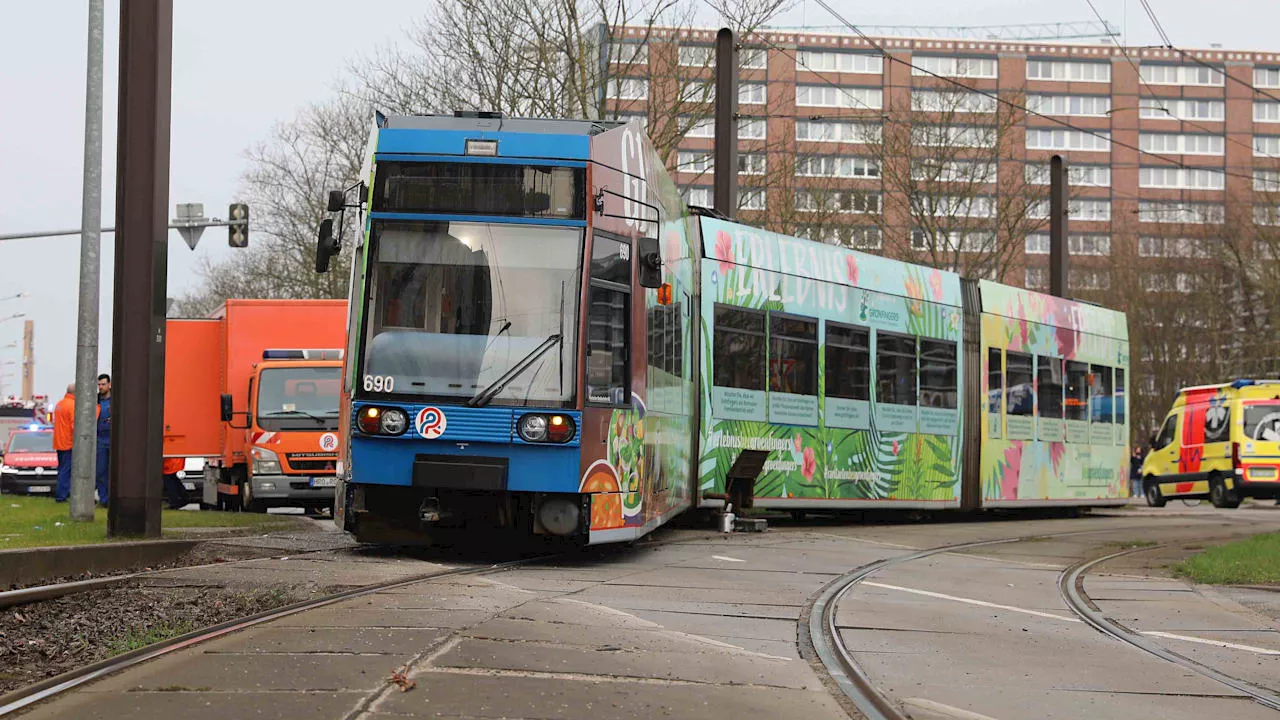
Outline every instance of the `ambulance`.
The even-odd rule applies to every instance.
[[[1236,508],[1245,497],[1262,498],[1280,498],[1280,380],[1240,380],[1227,384],[1190,387],[1180,390],[1160,430],[1151,440],[1151,449],[1141,465],[1147,504],[1157,507],[1164,506],[1168,499],[1210,499],[1216,508]]]

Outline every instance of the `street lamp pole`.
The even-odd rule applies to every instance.
[[[101,219],[104,13],[103,0],[89,0],[85,127],[79,290],[76,366],[76,399],[70,496],[70,515],[73,520],[91,522],[94,518],[94,484],[96,465],[96,432],[98,341],[100,278],[100,235]]]

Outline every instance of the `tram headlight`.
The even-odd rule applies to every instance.
[[[530,414],[522,417],[519,422],[518,427],[518,432],[521,438],[527,442],[546,442],[548,435],[548,420],[544,415]]]
[[[367,434],[378,434],[381,426],[381,421],[382,410],[377,407],[366,407],[361,410],[358,417],[358,425],[360,430]]]
[[[576,496],[545,496],[538,508],[538,519],[545,530],[553,535],[564,536],[572,534],[578,529],[581,518],[581,509],[576,501]]]
[[[408,420],[406,415],[402,410],[392,408],[384,410],[381,414],[380,425],[380,429],[383,434],[392,435],[400,435],[404,433],[407,427]]]

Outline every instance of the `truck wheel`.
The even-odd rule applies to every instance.
[[[1210,478],[1210,499],[1214,507],[1231,509],[1236,508],[1241,504],[1241,498],[1238,490],[1234,489],[1228,490],[1225,485],[1224,481],[1215,475]]]
[[[1158,482],[1154,477],[1149,476],[1144,479],[1145,496],[1148,505],[1152,507],[1164,507],[1168,501],[1162,494]]]
[[[268,510],[266,504],[262,501],[253,498],[251,492],[251,481],[247,480],[240,485],[242,504],[241,509],[246,512],[259,513],[264,513]]]

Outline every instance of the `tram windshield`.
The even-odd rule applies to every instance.
[[[572,228],[502,223],[426,222],[384,222],[373,225],[367,325],[359,390],[436,397],[449,401],[514,405],[565,405],[573,399],[575,345],[582,258],[582,230]]]

